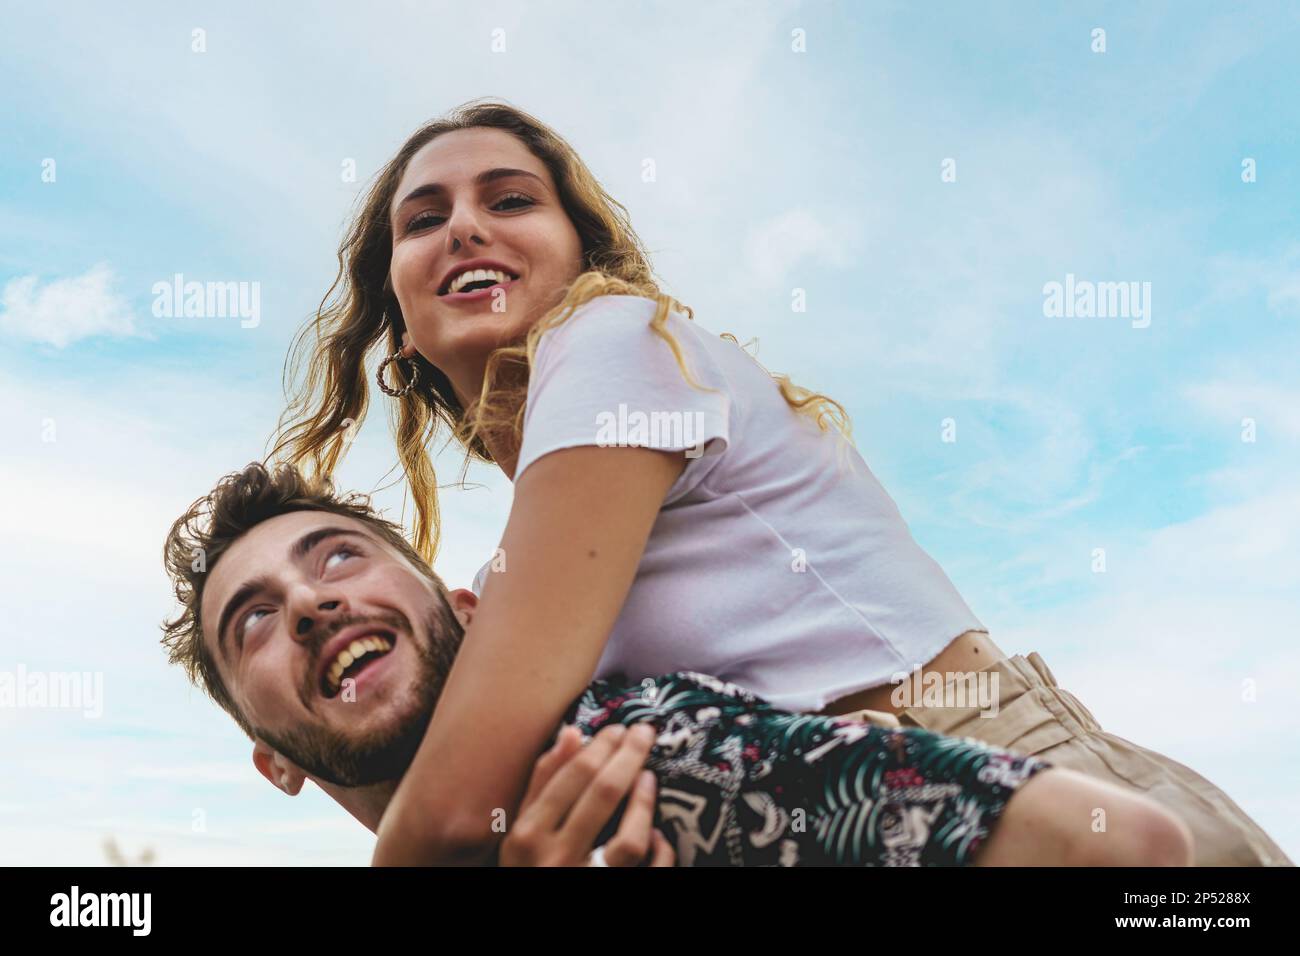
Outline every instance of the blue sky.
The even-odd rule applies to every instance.
[[[9,612],[0,667],[103,672],[104,716],[0,707],[5,751],[24,768],[0,793],[0,863],[97,863],[109,835],[130,855],[148,845],[167,863],[367,862],[371,837],[313,787],[291,801],[256,776],[239,731],[164,661],[157,624],[172,609],[158,554],[169,523],[221,475],[261,456],[280,406],[284,350],[333,280],[338,242],[360,188],[415,126],[472,97],[500,96],[553,124],[629,211],[664,283],[711,330],[759,340],[759,360],[848,406],[860,449],[912,527],[1006,651],[1038,651],[1110,731],[1180,759],[1220,785],[1300,860],[1300,715],[1300,587],[1300,161],[1296,63],[1300,16],[1290,4],[1074,4],[626,3],[614,22],[603,5],[556,3],[259,5],[65,4],[59,18],[14,8],[0,37],[0,489],[0,600]],[[497,544],[511,502],[508,481],[475,468],[476,489],[447,491],[443,577],[464,585]],[[190,280],[260,282],[261,319],[154,317],[152,287],[178,273]],[[1151,283],[1151,319],[1045,317],[1043,287],[1069,275],[1085,281]],[[394,463],[379,404],[340,473],[341,485],[374,491]],[[375,499],[400,517],[401,492],[390,487]],[[790,310],[794,288],[806,290],[807,312]],[[1106,573],[1092,571],[1095,548],[1106,550]],[[955,421],[957,441],[941,441],[943,420]]]

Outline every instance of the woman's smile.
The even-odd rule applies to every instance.
[[[504,297],[506,292],[522,280],[507,278],[504,282],[497,280],[486,280],[469,282],[465,291],[449,292],[439,296],[439,301],[449,304],[458,304],[479,302],[491,298]],[[484,285],[483,281],[490,281],[491,285]]]

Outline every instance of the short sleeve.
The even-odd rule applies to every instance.
[[[685,317],[670,311],[666,329],[678,343],[682,358],[699,388],[689,383],[668,342],[650,327],[657,303],[644,297],[622,295],[597,297],[577,309],[565,322],[541,335],[531,369],[521,448],[516,470],[516,479],[537,459],[555,450],[588,445],[646,447],[686,453],[687,465],[664,500],[667,506],[696,488],[718,464],[730,441],[732,394],[728,379],[705,345],[702,337],[712,335]]]
[[[492,564],[492,560],[490,559],[482,565],[482,566],[476,574],[471,584],[470,589],[477,597],[481,597],[486,582],[487,576],[490,571]]]

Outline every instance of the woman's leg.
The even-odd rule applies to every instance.
[[[972,738],[1019,753],[1041,757],[1055,767],[1072,769],[1094,779],[1136,791],[1172,811],[1194,834],[1195,866],[1291,866],[1282,850],[1246,813],[1219,788],[1184,765],[1104,731],[1080,700],[1058,685],[1048,666],[1037,653],[1006,658],[981,672],[982,678],[997,677],[993,709],[980,706],[908,707],[897,716],[904,727],[918,727],[942,734]]]
[[[1028,779],[1012,795],[987,841],[974,855],[975,866],[1188,866],[1192,862],[1193,836],[1185,824],[1160,805],[1136,793],[1064,768],[1053,767]]]
[[[1167,865],[1187,862],[1191,839],[1170,814],[1139,795],[974,739],[945,736],[917,728],[884,728],[847,719],[780,711],[743,689],[704,675],[679,672],[629,687],[595,680],[566,716],[589,734],[609,723],[652,723],[660,734],[647,763],[660,780],[658,816],[675,831],[672,839],[681,865],[837,865],[860,866],[1045,865]]]

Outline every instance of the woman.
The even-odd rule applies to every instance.
[[[904,724],[951,720],[962,711],[900,704],[890,676],[922,666],[946,679],[992,668],[1004,679],[999,717],[945,727],[1151,793],[1189,824],[1207,863],[1285,862],[1285,858],[1224,794],[1180,765],[1101,732],[1084,708],[1056,686],[1039,658],[1006,658],[939,568],[915,543],[892,501],[848,441],[848,421],[839,404],[765,372],[734,343],[699,330],[690,311],[660,291],[622,206],[606,195],[570,147],[540,122],[507,105],[467,106],[413,134],[374,183],[340,253],[341,293],[296,344],[313,350],[302,392],[289,411],[274,452],[330,472],[367,407],[365,356],[385,338],[388,356],[378,369],[381,387],[397,399],[395,437],[416,507],[415,544],[431,560],[438,543],[438,501],[427,446],[443,423],[475,459],[494,462],[515,482],[515,498],[499,555],[508,573],[487,575],[482,607],[425,741],[381,829],[377,860],[481,859],[495,843],[499,810],[517,807],[531,763],[570,700],[595,676],[662,674],[687,667],[746,687],[780,707],[836,714],[867,708],[898,713]],[[512,688],[504,698],[481,699],[485,686]]]

